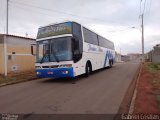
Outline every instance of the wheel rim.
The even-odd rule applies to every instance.
[[[88,65],[87,69],[89,75],[90,73],[90,67]]]

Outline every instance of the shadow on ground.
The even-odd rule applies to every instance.
[[[68,84],[72,83],[70,84],[76,84],[76,82],[83,80],[85,80],[91,76],[88,77],[85,77],[84,73],[83,75],[80,75],[73,78],[48,78],[42,81],[39,82],[44,83],[64,83],[62,84],[67,83],[65,84],[70,83]],[[97,74],[100,72],[104,71],[110,68],[108,67],[106,68],[105,68],[98,70],[92,72],[91,75],[92,77],[92,75]]]

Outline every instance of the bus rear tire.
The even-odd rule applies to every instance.
[[[109,68],[112,68],[113,63],[110,59],[109,64]]]
[[[91,74],[92,70],[91,63],[90,65],[87,61],[85,69],[85,77],[87,77]]]

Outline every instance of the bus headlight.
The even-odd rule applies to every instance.
[[[42,74],[40,72],[36,72],[37,76],[38,75]]]
[[[62,71],[62,74],[68,74],[68,71],[64,71],[66,70]]]

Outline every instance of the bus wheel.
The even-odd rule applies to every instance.
[[[88,77],[90,74],[92,70],[91,66],[88,62],[86,65],[86,69],[85,67],[86,70],[85,77]]]
[[[109,68],[111,68],[113,64],[111,60],[109,62]]]

